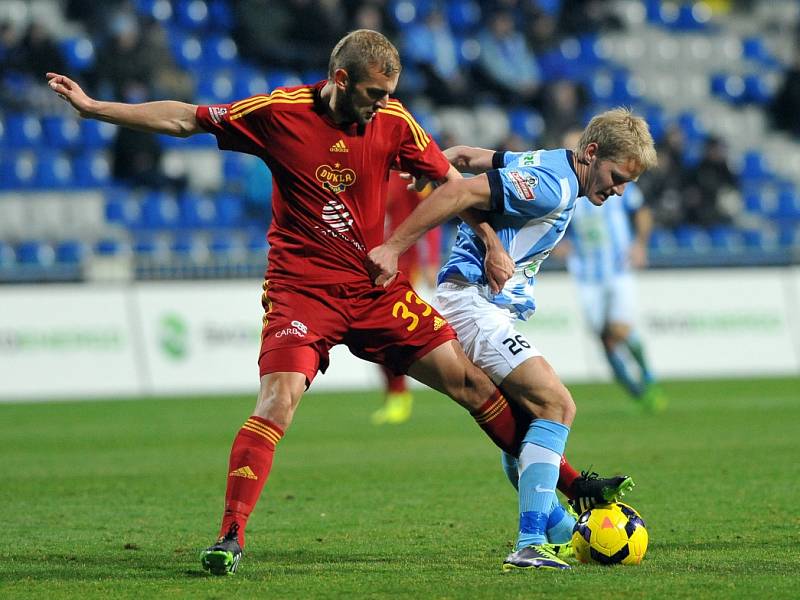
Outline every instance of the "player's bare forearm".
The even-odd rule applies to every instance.
[[[48,84],[51,89],[71,105],[84,118],[91,118],[138,130],[181,137],[185,137],[205,131],[199,126],[195,116],[197,107],[191,104],[175,101],[158,101],[139,104],[100,101],[88,96],[77,83],[65,76],[54,73],[47,73]]]
[[[451,147],[443,152],[452,165],[461,172],[480,174],[492,169],[492,161],[495,151],[481,148],[460,145]]]
[[[478,209],[489,210],[490,206],[490,192],[487,179],[484,175],[469,179],[457,179],[449,180],[444,184],[436,189],[422,202],[415,209],[384,244],[400,254],[418,241],[421,236],[430,229],[439,225],[452,217],[473,207]]]
[[[488,181],[484,175],[468,179],[458,179],[450,180],[435,190],[417,206],[408,218],[404,220],[387,241],[370,251],[367,258],[367,268],[376,285],[382,285],[391,281],[397,271],[397,258],[429,230],[462,211],[472,207],[488,210],[490,206],[490,191]]]

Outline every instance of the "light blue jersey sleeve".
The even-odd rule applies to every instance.
[[[492,163],[497,164],[502,160],[504,167],[487,172],[491,191],[491,200],[492,212],[510,216],[538,219],[547,216],[562,204],[565,193],[572,195],[570,188],[565,189],[564,183],[566,174],[554,168],[552,162],[547,160],[543,164],[541,152],[524,152],[520,153],[506,152],[499,160],[495,159]]]

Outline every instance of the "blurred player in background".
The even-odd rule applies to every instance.
[[[259,359],[260,387],[256,408],[235,437],[230,454],[224,509],[219,540],[201,553],[201,565],[215,575],[234,573],[242,555],[246,525],[271,471],[275,449],[292,420],[302,396],[318,372],[327,370],[331,347],[345,343],[354,355],[408,374],[460,403],[499,447],[516,456],[531,417],[512,407],[488,377],[467,359],[450,325],[417,295],[404,275],[397,275],[390,286],[375,286],[367,267],[367,251],[384,240],[386,182],[393,166],[433,181],[462,177],[399,101],[390,98],[397,85],[401,67],[397,50],[382,33],[358,29],[340,40],[331,53],[327,81],[281,89],[229,104],[199,106],[173,100],[135,104],[101,101],[88,97],[77,83],[62,74],[47,73],[48,86],[84,116],[146,131],[184,137],[202,133],[214,133],[220,148],[248,153],[264,159],[273,175],[273,218],[269,231],[269,251],[262,303],[265,310]]]
[[[574,149],[530,152],[499,152],[462,146],[450,148],[445,153],[452,164],[462,171],[481,174],[471,178],[449,181],[432,193],[383,245],[369,252],[370,266],[380,285],[396,274],[398,256],[430,228],[467,209],[476,208],[484,210],[503,247],[496,248],[480,242],[472,229],[462,225],[448,261],[440,272],[436,304],[455,329],[466,352],[511,399],[529,406],[536,417],[526,434],[518,460],[506,454],[503,461],[508,477],[519,489],[519,534],[515,551],[506,558],[502,569],[569,569],[569,565],[559,556],[559,544],[569,542],[575,520],[560,506],[555,493],[575,407],[572,396],[537,348],[515,328],[515,320],[529,318],[535,310],[533,290],[537,270],[564,234],[579,197],[584,196],[598,207],[624,192],[626,185],[656,162],[656,154],[647,123],[624,109],[612,110],[592,118]],[[613,500],[633,485],[629,477],[601,481],[608,500]],[[503,264],[510,254],[510,264]]]
[[[567,253],[567,267],[577,285],[580,299],[586,320],[601,342],[615,378],[643,408],[652,411],[662,411],[668,402],[656,382],[646,357],[642,342],[635,328],[636,314],[636,293],[633,270],[647,267],[649,242],[653,220],[651,211],[644,203],[642,192],[635,183],[626,186],[622,197],[612,197],[601,210],[583,197],[576,202],[571,224],[559,249]],[[574,147],[580,138],[581,131],[567,133],[564,142],[565,147]]]
[[[441,229],[435,228],[427,232],[423,238],[400,257],[398,263],[398,269],[406,275],[423,298],[429,298],[436,285],[436,275],[441,264]],[[409,389],[406,376],[402,374],[397,374],[383,365],[381,368],[385,383],[385,394],[383,406],[372,414],[372,422],[377,425],[386,424],[398,424],[406,422],[411,416],[413,404],[413,395]],[[432,188],[430,185],[418,193],[415,189],[409,189],[409,181],[401,177],[400,172],[393,170],[390,175],[387,194],[386,233],[387,238],[401,222],[406,219],[423,198],[429,194]]]

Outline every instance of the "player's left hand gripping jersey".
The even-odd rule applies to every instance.
[[[364,260],[369,249],[382,243],[384,234],[385,202],[390,166],[397,165],[404,170],[436,180],[444,177],[449,168],[448,162],[437,146],[398,101],[392,100],[365,127],[336,125],[327,115],[320,93],[325,81],[313,85],[277,89],[267,95],[256,96],[230,104],[198,107],[196,116],[201,126],[215,135],[220,149],[240,151],[258,156],[267,164],[273,175],[273,218],[268,237],[270,245],[267,278],[299,280],[306,285],[336,283],[369,282]]]
[[[485,247],[466,224],[460,224],[456,241],[448,261],[439,273],[439,282],[450,280],[483,286],[486,297],[494,303],[515,311],[520,319],[528,319],[535,310],[533,291],[534,279],[540,265],[562,237],[572,215],[579,186],[573,163],[572,151],[559,150],[516,153],[508,152],[495,154],[493,163],[496,168],[487,173],[491,192],[492,211],[489,222],[517,266],[514,274],[498,295],[492,295],[488,287],[484,272]]]

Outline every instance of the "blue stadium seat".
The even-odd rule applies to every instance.
[[[117,132],[117,126],[112,124],[92,119],[83,119],[78,123],[81,131],[80,136],[81,145],[86,149],[91,150],[105,149],[112,144]]]
[[[672,232],[668,230],[660,228],[656,228],[652,231],[648,246],[650,250],[663,254],[673,253],[677,247],[677,243]]]
[[[531,141],[538,140],[544,131],[545,125],[543,118],[538,112],[532,109],[519,108],[512,110],[509,114],[509,120],[510,130],[518,134]]]
[[[745,152],[742,157],[741,167],[739,173],[740,177],[746,181],[757,182],[766,179],[771,179],[773,175],[766,162],[763,152],[753,149]]]
[[[222,104],[229,103],[237,99],[235,93],[236,92],[235,81],[231,73],[223,69],[212,74],[208,73],[204,77],[200,78],[197,84],[196,95],[198,102],[202,104]]]
[[[473,0],[448,0],[446,12],[446,17],[453,32],[459,34],[474,31],[480,24],[482,13],[479,3]]]
[[[145,228],[158,230],[162,229],[175,228],[180,224],[180,209],[178,203],[175,198],[170,195],[163,192],[153,191],[146,196],[142,202],[141,211],[141,225]]]
[[[12,155],[4,160],[0,161],[0,175],[2,175],[2,181],[1,186],[7,189],[27,189],[35,187],[36,177],[36,160],[32,154],[26,152]]]
[[[100,256],[121,256],[130,253],[130,247],[127,242],[113,238],[104,238],[97,241],[94,245],[94,253]]]
[[[777,219],[786,220],[800,220],[800,198],[793,186],[781,189],[778,195],[778,200],[775,213],[770,215]]]
[[[81,143],[81,130],[80,125],[77,119],[70,117],[70,118],[53,115],[42,117],[41,122],[45,140],[50,149],[71,148]]]
[[[81,264],[89,252],[89,248],[85,241],[79,240],[64,240],[55,245],[55,261],[62,264],[76,265]]]
[[[779,243],[782,248],[794,248],[798,251],[800,251],[800,223],[790,224],[792,223],[784,223],[779,226]]]
[[[93,41],[86,37],[81,36],[77,37],[64,39],[60,43],[61,54],[71,71],[83,72],[92,68],[96,61],[96,56],[95,47]]]
[[[766,104],[770,102],[774,95],[774,91],[763,74],[753,73],[744,76],[744,101],[759,104]]]
[[[433,0],[392,0],[388,8],[388,12],[395,25],[401,30],[406,27],[424,18],[431,9],[433,5]]]
[[[235,18],[228,0],[211,0],[209,3],[209,9],[210,17],[209,26],[217,31],[231,31],[235,25]]]
[[[170,36],[170,46],[172,53],[177,65],[184,69],[191,70],[202,67],[203,57],[203,48],[200,40],[196,35],[175,34]]]
[[[120,188],[111,188],[106,191],[105,198],[105,218],[108,223],[113,224],[120,225],[127,228],[136,228],[140,226],[141,218],[141,206],[139,200],[132,195],[127,188],[118,187]]]
[[[767,44],[765,39],[760,35],[745,37],[742,41],[742,57],[759,63],[764,66],[772,68],[779,68],[782,64],[773,55]]]
[[[265,72],[269,90],[271,91],[278,87],[289,87],[301,84],[302,82],[297,73],[289,70],[272,70]]]
[[[171,253],[170,246],[166,238],[162,235],[155,235],[151,233],[141,233],[135,237],[132,249],[137,256],[156,261],[164,261],[168,259]]]
[[[197,30],[204,29],[209,25],[210,19],[210,12],[209,7],[205,0],[178,0],[173,2],[174,15],[173,19],[176,24],[183,28]]]
[[[173,17],[172,4],[167,0],[134,0],[134,4],[137,11],[141,14],[145,15],[163,23],[167,21]]]
[[[55,252],[52,246],[45,242],[38,240],[27,240],[18,244],[16,250],[17,260],[19,264],[33,266],[51,266],[55,261]]]
[[[176,234],[170,248],[174,254],[185,259],[188,259],[196,263],[201,263],[206,262],[210,254],[207,242],[204,237],[191,232],[184,231]]]
[[[266,232],[262,230],[253,229],[247,232],[246,246],[249,251],[254,252],[265,252],[269,247],[266,237]]]
[[[243,214],[243,208],[241,199],[237,196],[229,194],[219,195],[216,201],[217,219],[217,223],[223,227],[239,226],[242,222]]]
[[[182,227],[193,228],[207,228],[214,227],[217,223],[217,211],[215,202],[206,196],[189,193],[183,193],[179,199],[180,213],[180,223]]]
[[[41,123],[37,117],[29,114],[13,113],[6,115],[5,122],[5,136],[7,145],[14,148],[36,148],[45,145]]]
[[[97,151],[88,151],[79,154],[73,158],[73,169],[75,181],[75,185],[81,187],[101,187],[109,184],[111,180],[111,166],[109,158],[103,152]]]
[[[206,66],[214,68],[225,67],[230,67],[236,62],[238,55],[238,49],[234,40],[229,35],[212,35],[207,38],[202,40],[202,49],[203,61]]]
[[[674,232],[678,248],[686,250],[691,250],[695,252],[703,252],[708,251],[711,247],[711,239],[709,233],[704,229],[700,227],[691,225],[679,225]]]
[[[73,177],[72,164],[66,155],[47,151],[49,152],[40,152],[37,156],[34,186],[40,189],[63,189],[73,187],[75,181]]]
[[[744,240],[742,234],[737,228],[730,226],[715,226],[709,229],[709,234],[712,248],[720,250],[733,251],[738,251],[744,248]]]

